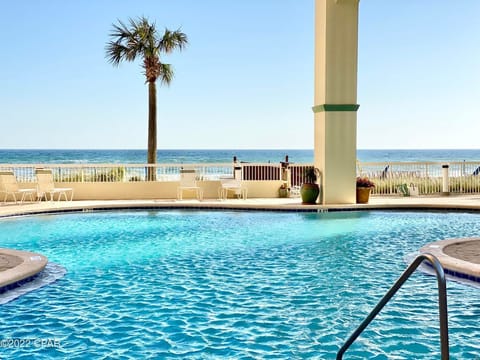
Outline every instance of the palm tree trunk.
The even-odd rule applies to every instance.
[[[147,158],[148,164],[156,164],[157,160],[157,118],[156,87],[155,81],[149,81],[149,99],[148,122],[148,145]],[[156,168],[148,166],[147,174],[148,180],[152,181],[156,181]]]

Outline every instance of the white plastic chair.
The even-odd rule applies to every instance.
[[[197,185],[196,178],[196,171],[193,169],[181,169],[180,172],[180,184],[177,190],[177,199],[182,201],[183,197],[183,191],[187,190],[188,191],[195,191],[198,200],[203,200],[203,192],[202,188]]]
[[[73,201],[73,188],[59,188],[55,187],[52,171],[48,169],[36,169],[35,172],[37,180],[37,197],[40,201],[43,197],[47,201],[50,196],[50,201],[54,201],[54,195],[58,194],[57,202],[61,200],[62,195],[66,201]]]
[[[235,196],[240,197],[245,200],[247,197],[248,189],[242,185],[242,184],[241,180],[235,179],[221,179],[221,186],[218,190],[219,198],[222,200],[226,200],[228,196],[228,192],[233,192]]]
[[[24,202],[26,197],[28,196],[32,202],[33,202],[37,192],[36,189],[24,189],[20,188],[17,181],[13,171],[0,171],[0,193],[4,193],[4,197],[3,201],[5,204],[9,196],[13,196],[12,197],[15,203],[17,203],[17,195],[21,196],[20,197],[20,203]]]
[[[301,186],[295,185],[296,186],[292,186],[290,192],[290,197],[300,197],[301,195],[300,190],[301,192]]]

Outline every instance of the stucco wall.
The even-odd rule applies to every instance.
[[[55,187],[70,187],[74,189],[74,200],[124,200],[147,199],[175,199],[177,196],[177,189],[180,182],[173,181],[171,182],[119,182],[103,183],[99,182],[93,183],[57,183]],[[283,181],[244,181],[243,184],[248,190],[248,198],[273,198],[278,197],[278,190]],[[220,181],[199,181],[198,184],[203,190],[205,199],[214,199],[218,198],[218,190],[220,187]],[[196,194],[193,192],[184,191],[183,196],[184,199],[193,198]],[[36,184],[22,184],[22,188],[34,188]]]

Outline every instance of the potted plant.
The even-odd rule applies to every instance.
[[[288,188],[286,183],[283,183],[280,187],[278,191],[280,199],[281,198],[285,198],[289,197],[290,189]]]
[[[314,167],[307,167],[304,172],[304,178],[305,180],[301,187],[300,192],[303,204],[315,204],[319,194],[320,190],[319,186],[316,182],[318,177],[320,176],[320,170]]]
[[[369,177],[357,177],[356,182],[356,202],[359,203],[368,203],[371,190],[375,185],[372,181],[367,178]]]

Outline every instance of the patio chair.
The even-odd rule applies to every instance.
[[[248,189],[242,185],[241,179],[221,179],[221,186],[218,190],[218,195],[221,200],[226,200],[229,192],[233,192],[234,195],[245,200],[247,197]]]
[[[202,188],[197,185],[196,178],[196,171],[193,169],[181,169],[180,172],[180,184],[177,190],[177,199],[182,201],[183,197],[183,191],[187,190],[188,191],[195,191],[198,200],[203,200],[203,192]]]
[[[61,188],[55,187],[52,171],[48,169],[36,169],[35,173],[37,180],[37,197],[40,201],[43,197],[47,201],[49,196],[52,202],[56,193],[58,196],[57,201],[61,201],[62,195],[66,201],[73,201],[73,188]]]
[[[299,185],[295,185],[291,187],[290,192],[290,197],[300,197],[301,195],[301,186]]]
[[[24,202],[26,197],[28,196],[32,202],[33,202],[37,192],[36,189],[26,189],[20,188],[16,178],[13,171],[0,171],[0,193],[4,194],[3,202],[6,203],[9,196],[13,196],[12,197],[15,203],[17,203],[17,195],[21,196],[20,197],[20,203]]]

